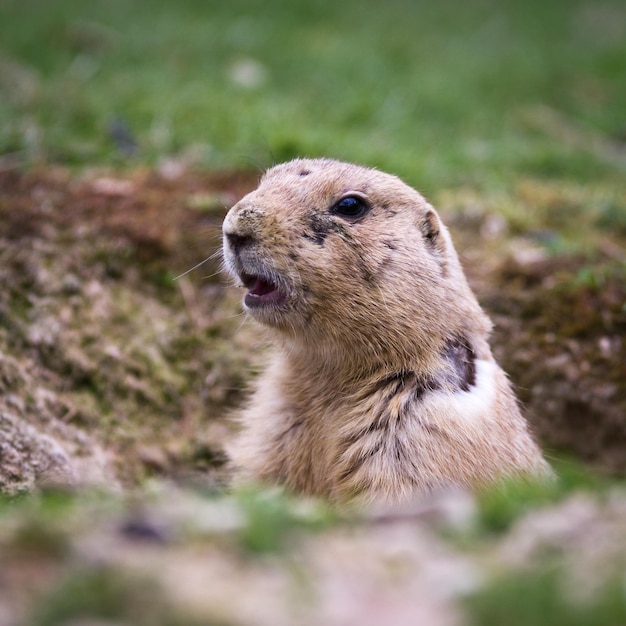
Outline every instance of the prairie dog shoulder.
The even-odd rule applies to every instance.
[[[247,407],[241,414],[242,432],[229,451],[241,478],[283,483],[297,492],[324,495],[339,501],[357,495],[396,502],[446,485],[477,485],[511,473],[542,473],[548,469],[522,418],[506,377],[494,361],[487,340],[491,325],[467,283],[448,232],[434,209],[419,193],[395,177],[376,170],[326,159],[295,160],[269,169],[256,189],[231,208],[223,224],[225,268],[247,291],[243,302],[246,313],[269,330],[275,345],[271,363],[258,380]]]

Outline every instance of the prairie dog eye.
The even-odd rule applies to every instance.
[[[344,217],[357,218],[365,214],[369,209],[369,207],[363,199],[354,195],[350,195],[343,198],[332,207],[332,212],[337,215]]]

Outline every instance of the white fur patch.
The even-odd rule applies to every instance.
[[[494,402],[497,395],[497,388],[496,375],[498,368],[494,361],[476,360],[476,383],[467,391],[457,391],[453,393],[442,391],[434,391],[424,397],[424,412],[428,414],[429,420],[433,423],[444,423],[449,426],[451,422],[455,422],[460,426],[478,426],[484,419],[494,415]]]

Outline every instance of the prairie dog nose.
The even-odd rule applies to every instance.
[[[243,225],[251,225],[257,223],[265,212],[261,206],[257,203],[248,198],[244,198],[232,207],[228,212],[224,221],[224,229],[229,231],[234,230],[241,230]]]
[[[239,204],[233,207],[228,213],[223,223],[222,229],[225,241],[233,252],[237,252],[253,243],[257,238],[255,232],[255,225],[258,225],[258,216],[251,207],[246,207]]]
[[[224,236],[233,252],[238,252],[242,249],[249,246],[255,242],[255,238],[250,235],[246,234],[240,234],[236,232],[224,232]]]

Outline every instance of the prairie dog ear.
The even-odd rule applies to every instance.
[[[445,240],[441,233],[441,222],[436,212],[429,207],[421,219],[420,229],[424,238],[427,248],[437,255],[443,254],[445,250]]]

